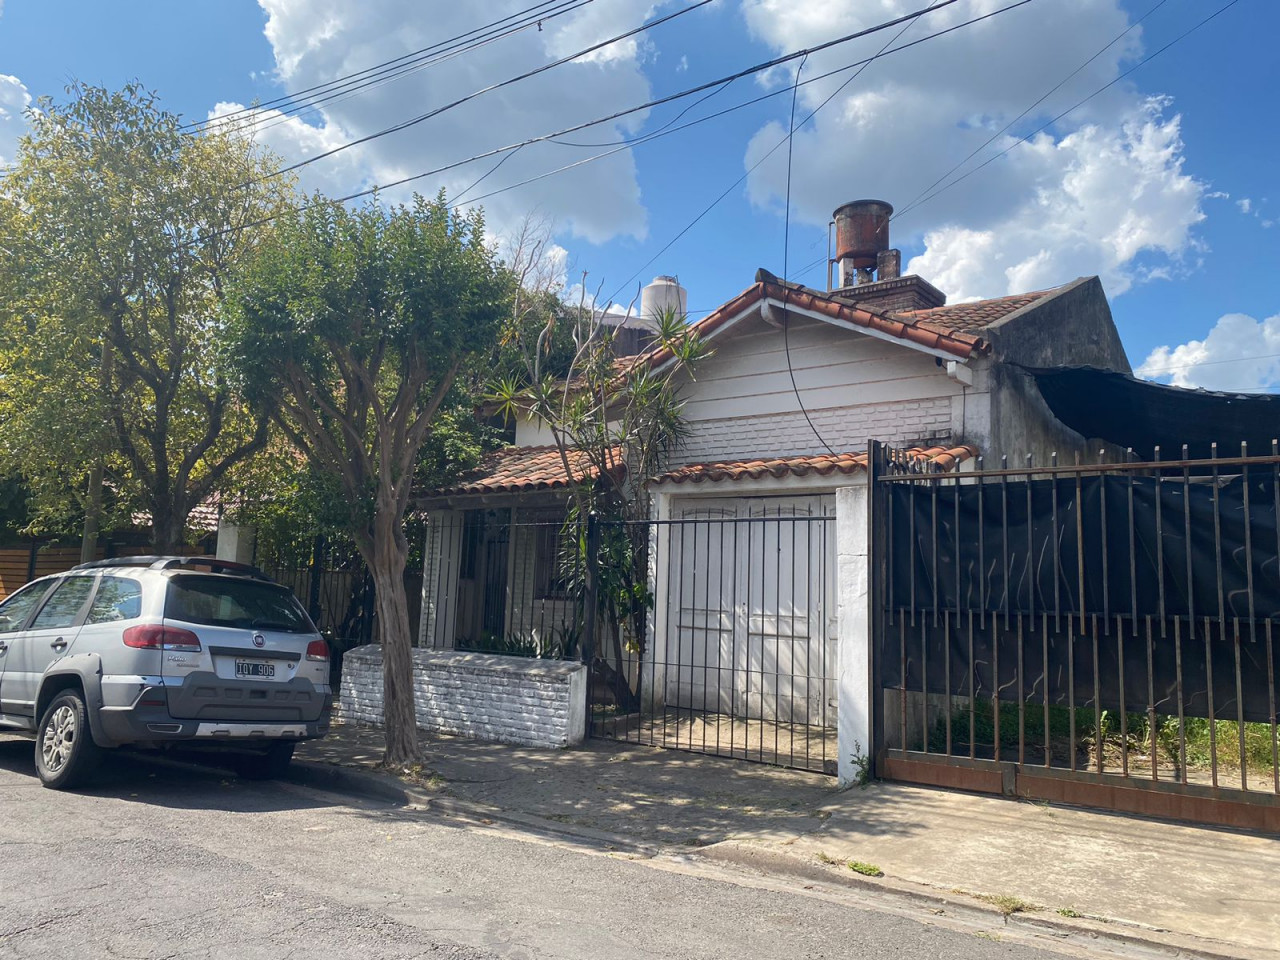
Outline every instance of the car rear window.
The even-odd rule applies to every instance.
[[[260,630],[273,630],[289,632],[315,632],[311,621],[291,592],[285,587],[260,582],[223,577],[183,575],[170,578],[165,604],[164,618],[199,624]]]

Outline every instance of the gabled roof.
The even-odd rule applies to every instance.
[[[567,489],[570,485],[558,447],[551,445],[540,446],[508,447],[486,454],[479,466],[453,485],[431,492],[430,496],[518,493]],[[575,482],[596,477],[599,472],[581,451],[569,450],[568,458]],[[614,447],[613,458],[620,463],[621,449]]]
[[[652,479],[650,483],[696,483],[763,479],[768,477],[803,476],[811,475],[826,476],[836,473],[851,474],[867,470],[867,452],[830,454],[758,460],[686,465]],[[978,450],[971,446],[933,446],[926,448],[912,448],[903,452],[904,458],[925,464],[932,472],[948,472],[962,463],[977,456]]]
[[[985,353],[990,345],[982,332],[1016,313],[1059,294],[1071,285],[1023,294],[912,311],[894,311],[877,307],[873,302],[859,302],[855,297],[816,290],[784,281],[762,269],[757,272],[757,282],[689,328],[703,338],[710,339],[742,317],[746,310],[766,300],[820,315],[841,324],[864,328],[875,334],[964,360]],[[658,367],[671,358],[670,352],[660,347],[619,363],[620,370],[645,361]]]

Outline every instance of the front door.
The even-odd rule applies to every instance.
[[[16,704],[18,712],[35,719],[35,703],[42,678],[48,667],[71,650],[83,619],[96,578],[92,575],[73,575],[63,579],[45,601],[27,628],[16,635],[10,645],[4,680],[4,698],[7,704]]]

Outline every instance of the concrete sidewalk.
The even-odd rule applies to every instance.
[[[839,791],[829,777],[706,756],[596,741],[574,750],[550,751],[440,737],[423,743],[428,769],[410,778],[416,790],[594,835],[606,835],[658,852],[678,851],[794,876],[866,881],[848,866],[850,860],[884,872],[874,884],[954,902],[985,903],[1055,923],[1101,922],[1111,934],[1161,942],[1192,936],[1207,955],[1280,958],[1280,839],[1162,822],[1100,812],[885,783]],[[380,730],[339,724],[327,739],[302,746],[300,759],[375,773],[383,748]]]

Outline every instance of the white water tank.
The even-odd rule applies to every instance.
[[[672,312],[683,321],[687,314],[687,291],[681,286],[676,278],[671,276],[659,276],[642,289],[640,307],[640,321],[646,326],[656,330],[664,313]]]

